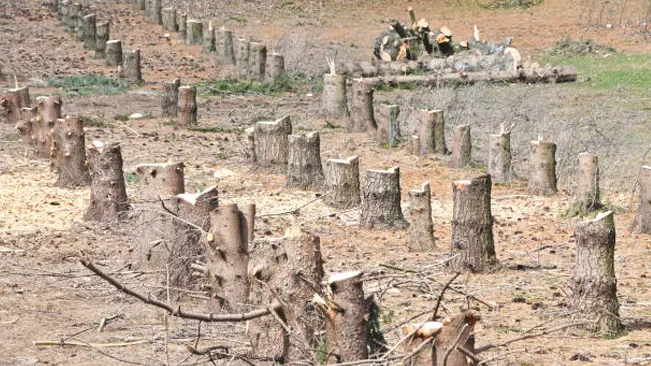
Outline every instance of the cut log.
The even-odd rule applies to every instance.
[[[600,203],[599,174],[598,158],[597,155],[584,152],[579,154],[578,161],[578,178],[577,197],[578,201],[583,208],[585,212],[593,211],[602,207]]]
[[[284,171],[287,167],[289,152],[289,136],[292,132],[292,124],[289,116],[285,116],[275,121],[269,121],[257,122],[254,127],[254,135],[255,161],[259,167],[264,167]]]
[[[162,7],[161,0],[148,0],[150,3],[149,11],[148,16],[151,23],[156,24],[162,24]]]
[[[215,31],[212,26],[212,22],[209,21],[206,25],[205,23],[203,27],[204,28],[203,35],[202,52],[207,54],[214,53],[216,49],[215,40]]]
[[[521,69],[519,78],[522,82],[531,83],[556,83],[573,82],[577,80],[577,71],[575,67],[571,66],[563,66],[561,67],[548,67],[526,68]]]
[[[163,82],[163,89],[164,93],[161,99],[162,117],[176,117],[178,113],[178,98],[180,83],[180,79],[176,79],[171,82]]]
[[[496,257],[493,238],[493,219],[491,211],[491,178],[488,174],[469,180],[459,180],[453,182],[453,208],[451,256],[455,256],[448,264],[453,271],[464,271],[469,270],[476,273],[483,272],[496,262]]]
[[[280,54],[276,53],[271,53],[267,55],[267,63],[265,67],[265,75],[268,81],[274,81],[281,77],[285,75],[285,65],[284,56]]]
[[[164,30],[170,32],[177,32],[179,29],[177,22],[177,13],[176,8],[172,7],[168,7],[161,10],[161,17],[162,25]]]
[[[39,96],[36,100],[36,102],[38,113],[37,117],[32,125],[32,138],[37,155],[42,158],[51,158],[52,141],[50,132],[57,120],[62,117],[62,102],[60,97],[56,96],[51,97]],[[54,166],[55,169],[59,167]]]
[[[556,144],[542,140],[531,141],[530,168],[527,190],[528,194],[542,196],[550,196],[557,193],[556,180],[556,162],[555,158]]]
[[[651,233],[651,166],[641,166],[638,180],[639,182],[639,204],[633,222],[632,231],[646,234]]]
[[[435,250],[434,226],[432,220],[431,197],[431,191],[429,182],[425,182],[420,190],[409,190],[409,201],[410,205],[409,209],[410,217],[410,239],[409,252],[427,252]]]
[[[624,331],[619,314],[619,304],[617,298],[617,283],[614,266],[614,255],[616,240],[615,224],[612,211],[599,214],[595,219],[586,221],[577,225],[575,232],[577,243],[577,250],[575,271],[573,279],[573,296],[574,306],[578,313],[597,322],[597,331],[603,335],[610,338],[620,335]]]
[[[96,14],[90,14],[83,17],[82,34],[83,48],[93,50],[95,49],[96,35]]]
[[[267,54],[267,50],[266,45],[258,42],[249,42],[249,61],[248,78],[255,81],[263,81],[265,78],[265,71]]]
[[[330,74],[325,74],[323,78],[323,83],[322,102],[325,114],[337,118],[343,118],[348,116],[348,112],[346,92],[346,78],[344,75]]]
[[[400,107],[397,105],[380,104],[378,107],[377,120],[378,125],[377,134],[378,139],[382,142],[386,141],[390,147],[396,146],[401,140],[400,126],[398,118],[400,111]]]
[[[351,116],[346,127],[347,132],[358,132],[375,131],[377,128],[373,108],[373,85],[367,82],[363,79],[352,79],[351,96]]]
[[[197,123],[197,113],[196,90],[196,86],[181,86],[178,90],[178,120],[177,125],[181,127],[190,127]]]
[[[50,156],[51,165],[57,176],[56,186],[63,187],[77,187],[86,186],[90,183],[90,179],[86,154],[85,141],[85,136],[82,122],[80,117],[67,117],[64,119],[57,119],[53,128],[49,131],[52,146]]]
[[[237,48],[237,53],[236,66],[238,77],[241,79],[245,79],[248,77],[249,61],[249,41],[245,39],[238,39]]]
[[[467,125],[460,125],[455,127],[451,142],[451,155],[448,164],[449,167],[455,169],[463,168],[469,164],[471,159],[471,136],[470,125],[466,124]]]
[[[21,87],[23,88],[9,89],[4,97],[0,98],[0,105],[6,110],[6,122],[9,123],[15,124],[22,120],[22,108],[32,107],[28,87]]]
[[[95,44],[95,58],[103,59],[105,56],[106,47],[110,36],[110,22],[102,22],[96,25]]]
[[[324,203],[329,206],[340,209],[347,209],[359,206],[361,202],[359,172],[359,160],[357,156],[351,156],[344,160],[330,159],[326,162],[325,169],[325,182]]]
[[[203,23],[198,20],[187,20],[187,28],[186,43],[189,45],[200,45],[203,41]]]
[[[387,170],[367,170],[367,172],[362,193],[362,201],[360,217],[360,226],[367,228],[405,228],[408,224],[403,216],[401,207],[400,172],[398,167],[394,167]]]
[[[324,178],[320,155],[320,139],[319,132],[315,131],[307,134],[291,135],[288,138],[289,147],[288,162],[288,167],[286,179],[286,183],[287,187],[297,187],[303,189],[318,188],[323,184]]]
[[[464,345],[467,350],[474,351],[474,340],[471,335],[475,325],[481,318],[478,312],[469,310],[445,320],[442,327],[435,338],[434,347],[435,361],[432,365],[463,366],[470,366],[471,364],[465,354],[458,350],[457,345]]]
[[[435,110],[421,109],[419,118],[420,154],[427,154],[431,153],[442,154],[442,155],[447,153],[447,149],[445,141],[445,125],[444,112],[441,110]]]
[[[232,31],[221,28],[218,32],[217,51],[218,61],[220,64],[231,65],[235,65],[236,63],[234,54],[233,35]],[[266,52],[266,47],[264,51]],[[261,73],[264,75],[264,72]],[[261,61],[264,62],[264,60]]]
[[[122,63],[122,46],[120,40],[109,40],[106,44],[105,58],[105,62],[106,66],[120,66]]]
[[[185,42],[188,34],[188,28],[187,13],[185,12],[178,12],[177,14],[178,36],[179,39]]]
[[[499,134],[493,134],[489,135],[489,152],[487,173],[491,175],[492,181],[496,183],[509,183],[514,177],[512,172],[511,159],[510,131],[507,131],[503,128]]]
[[[93,141],[92,145],[89,149],[87,154],[90,173],[91,185],[90,205],[84,216],[84,220],[111,222],[117,221],[122,213],[127,211],[130,207],[127,199],[122,164],[123,161],[119,144],[113,143],[107,145],[100,141]]]
[[[134,83],[140,83],[143,81],[142,78],[140,62],[140,50],[135,50],[131,52],[125,52],[123,55],[123,60],[122,65],[118,74],[118,78],[122,78]]]

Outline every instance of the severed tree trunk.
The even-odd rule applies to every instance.
[[[80,117],[67,117],[64,119],[57,119],[53,127],[50,132],[51,144],[52,147],[50,155],[51,165],[58,177],[55,185],[62,187],[75,187],[86,186],[90,183],[90,179],[86,154],[85,143],[85,136],[82,122]]]
[[[593,211],[602,207],[600,203],[599,174],[598,158],[597,155],[584,152],[579,154],[578,161],[578,169],[579,171],[577,193],[577,198],[583,209],[587,212]]]
[[[377,134],[379,141],[388,141],[389,146],[392,147],[398,144],[401,138],[398,116],[400,112],[400,109],[398,105],[394,105],[380,104],[378,107],[378,116],[377,120],[378,124]]]
[[[38,108],[37,116],[31,127],[32,133],[32,139],[37,155],[42,158],[50,158],[52,150],[52,137],[50,131],[54,126],[57,120],[63,116],[61,111],[62,105],[61,97],[55,96],[49,97],[41,96],[36,99],[37,110]]]
[[[212,21],[208,21],[207,28],[204,23],[203,41],[202,48],[202,52],[207,54],[215,52],[216,48],[215,41],[215,31],[212,25]]]
[[[530,169],[527,190],[527,194],[542,196],[550,196],[557,193],[556,180],[556,162],[555,158],[556,144],[542,140],[531,141]]]
[[[407,150],[409,154],[414,155],[420,156],[421,154],[421,141],[420,136],[416,135],[412,135],[407,146]]]
[[[326,162],[325,169],[325,182],[324,203],[329,206],[341,209],[346,209],[358,206],[361,202],[359,172],[359,160],[357,156],[351,156],[344,160],[330,159]]]
[[[455,271],[464,271],[469,270],[476,273],[484,272],[488,267],[496,262],[496,257],[493,238],[493,219],[491,211],[491,178],[489,174],[469,180],[458,180],[453,182],[453,202],[452,241],[451,256],[455,256],[449,263],[450,268]]]
[[[120,66],[122,63],[122,46],[120,40],[109,40],[106,44],[105,58],[105,62],[106,66]]]
[[[435,339],[434,348],[434,365],[461,366],[470,366],[469,359],[461,352],[456,347],[460,345],[463,345],[472,352],[474,349],[474,340],[471,335],[475,325],[481,318],[477,312],[469,310],[453,316],[449,320],[445,321],[443,326],[438,333]]]
[[[345,129],[349,132],[358,132],[375,131],[377,128],[373,108],[373,85],[367,82],[363,79],[352,79],[351,96],[351,117]]]
[[[265,78],[265,70],[267,54],[267,50],[266,45],[258,42],[249,42],[249,64],[248,75],[249,79],[256,81],[263,81]]]
[[[178,98],[180,83],[180,79],[176,79],[171,82],[163,82],[163,89],[164,93],[161,99],[162,117],[176,117],[178,113]]]
[[[398,167],[394,167],[387,170],[367,170],[367,172],[362,193],[362,203],[360,217],[360,226],[368,228],[389,228],[393,227],[402,228],[406,227],[408,224],[404,218],[402,212],[400,200],[401,195],[400,186],[400,172]]]
[[[573,294],[574,306],[578,313],[582,314],[586,317],[597,322],[597,331],[608,337],[619,336],[624,330],[619,315],[619,304],[617,298],[617,283],[614,266],[614,256],[616,240],[615,224],[612,211],[599,214],[595,219],[583,222],[577,225],[575,232],[577,243],[577,250],[575,271],[573,279]]]
[[[28,86],[23,88],[9,89],[4,97],[0,98],[0,104],[6,111],[6,122],[15,124],[22,120],[22,108],[26,108],[31,106],[31,103]]]
[[[633,220],[632,231],[646,234],[651,233],[651,166],[641,166],[638,180],[640,188],[639,191],[639,205],[635,216]]]
[[[186,43],[189,45],[200,45],[203,41],[203,23],[198,20],[187,20],[187,26]]]
[[[284,56],[280,54],[276,53],[270,53],[267,57],[267,64],[265,68],[265,72],[267,80],[273,81],[285,75],[285,65]]]
[[[140,63],[140,50],[135,50],[131,52],[125,52],[123,55],[123,60],[121,68],[118,74],[118,77],[126,79],[131,82],[138,83],[142,82],[142,79]]]
[[[171,7],[161,9],[161,19],[162,25],[164,30],[170,32],[178,32],[177,17],[177,12],[175,7]]]
[[[319,188],[323,183],[324,175],[321,163],[320,152],[320,139],[319,132],[315,131],[307,134],[291,135],[288,138],[289,147],[287,176],[286,183],[287,187],[298,187],[302,189]]]
[[[148,15],[150,20],[153,24],[162,24],[162,9],[161,0],[147,0],[150,1],[150,6]]]
[[[190,127],[197,123],[197,113],[196,90],[196,86],[181,86],[178,90],[178,120],[177,125],[181,127]]]
[[[499,134],[493,134],[489,135],[489,152],[487,173],[491,175],[493,182],[498,183],[508,183],[514,178],[512,173],[511,158],[510,133],[503,128]]]
[[[245,79],[248,77],[249,61],[249,41],[245,39],[238,39],[237,48],[237,53],[236,64],[237,74],[240,79]]]
[[[177,13],[178,37],[179,39],[184,41],[185,43],[187,36],[188,32],[188,28],[187,13],[185,12],[179,12]]]
[[[95,57],[100,59],[105,58],[105,54],[107,43],[109,39],[110,33],[110,22],[103,22],[96,25],[95,44],[94,51],[95,49]]]
[[[421,109],[419,119],[420,124],[419,128],[420,146],[420,154],[427,154],[431,153],[442,154],[447,154],[447,149],[445,141],[445,127],[444,112],[441,110],[435,110]]]
[[[410,239],[409,252],[427,252],[435,250],[434,226],[432,220],[431,197],[431,191],[429,182],[425,182],[420,190],[410,190],[409,195],[410,209],[409,207],[410,219]]]
[[[83,17],[82,30],[82,39],[84,43],[83,48],[94,50],[96,41],[96,14],[90,14]]]
[[[235,65],[236,63],[234,54],[233,35],[232,31],[221,28],[218,32],[218,37],[216,48],[218,59],[218,63],[229,65]]]
[[[470,125],[466,124],[467,125],[460,125],[455,128],[452,138],[451,145],[451,154],[450,159],[448,162],[448,166],[453,169],[462,168],[469,164],[471,157],[471,146]]]
[[[348,116],[348,112],[346,92],[346,78],[344,75],[330,74],[325,74],[323,78],[323,83],[322,102],[325,114],[332,117],[341,118]]]
[[[118,143],[105,144],[97,139],[89,149],[87,154],[90,173],[91,185],[90,205],[84,217],[85,220],[94,221],[114,222],[118,220],[121,213],[127,211],[130,207],[127,198],[122,166],[123,161],[120,147]]]
[[[289,136],[292,132],[292,125],[289,116],[284,116],[278,120],[265,122],[257,122],[254,126],[254,137],[255,161],[258,166],[281,169],[285,169],[288,162],[289,154]]]

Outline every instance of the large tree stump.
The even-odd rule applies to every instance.
[[[248,77],[249,61],[249,41],[246,39],[238,39],[237,46],[237,51],[236,66],[238,78],[242,79],[246,79]]]
[[[96,14],[90,14],[83,17],[82,29],[82,33],[83,47],[87,49],[95,50],[96,36]]]
[[[624,330],[619,315],[619,304],[617,298],[617,283],[614,266],[614,256],[616,237],[615,225],[612,210],[598,215],[595,219],[589,220],[578,224],[575,230],[575,234],[577,241],[577,250],[575,271],[573,279],[573,294],[574,306],[577,312],[592,320],[597,321],[597,329],[602,335],[610,337],[617,336]]]
[[[21,87],[23,88],[9,89],[4,97],[0,98],[0,105],[6,110],[6,122],[15,124],[22,120],[22,108],[26,108],[31,106],[31,102],[28,87]]]
[[[187,13],[185,12],[178,12],[177,14],[178,36],[179,39],[184,41],[185,43],[187,36],[188,32],[187,21]]]
[[[400,200],[401,196],[400,185],[400,172],[398,167],[394,167],[387,170],[367,170],[367,172],[362,193],[362,201],[360,217],[360,226],[368,228],[389,228],[393,227],[402,228],[408,225],[402,213]]]
[[[89,149],[87,154],[90,173],[91,185],[90,205],[84,216],[84,220],[111,222],[118,220],[121,213],[127,211],[130,207],[127,198],[122,166],[123,161],[120,147],[118,143],[105,144],[100,141],[93,141],[92,145]]]
[[[150,1],[150,6],[148,16],[152,24],[162,24],[162,7],[161,0],[147,0]]]
[[[265,70],[267,54],[267,50],[266,45],[258,42],[249,42],[249,64],[248,75],[249,79],[256,81],[263,81],[265,78]]]
[[[350,98],[351,98],[351,117],[348,121],[346,128],[347,132],[358,132],[375,131],[377,127],[374,115],[373,106],[373,85],[367,82],[363,79],[353,79]]]
[[[289,154],[289,136],[292,132],[292,125],[289,116],[284,116],[278,120],[265,122],[257,122],[254,126],[254,138],[255,160],[258,166],[278,169],[285,169],[288,162]]]
[[[599,177],[599,172],[598,159],[597,155],[585,152],[579,154],[578,161],[578,175],[577,198],[584,211],[587,212],[601,208],[600,200]]]
[[[514,177],[512,173],[511,159],[510,132],[502,128],[499,134],[493,134],[489,135],[489,144],[488,148],[489,152],[487,173],[491,175],[493,182],[498,183],[509,183]]]
[[[323,184],[324,176],[320,155],[320,134],[316,131],[307,134],[291,135],[288,138],[289,147],[288,162],[288,166],[286,182],[287,187],[298,187],[302,189],[317,188]]]
[[[94,51],[95,49],[95,58],[103,59],[105,56],[106,47],[110,36],[110,22],[103,22],[96,25],[95,44]]]
[[[234,55],[233,34],[231,30],[227,30],[222,27],[217,33],[218,33],[216,49],[219,64],[234,65],[236,64],[235,56]]]
[[[85,144],[85,136],[82,122],[80,117],[67,117],[64,119],[57,119],[53,127],[50,132],[51,136],[52,146],[50,155],[51,165],[58,177],[55,185],[62,187],[74,187],[87,186],[90,181]]]
[[[484,272],[488,267],[496,262],[496,257],[493,238],[493,217],[491,211],[491,179],[489,175],[485,175],[469,180],[458,180],[453,182],[453,210],[451,255],[455,256],[449,263],[450,268],[455,271],[463,271],[468,270],[478,273]]]
[[[556,144],[542,140],[531,141],[530,168],[527,190],[528,194],[542,196],[550,196],[557,193],[556,180],[556,162],[555,158]]]
[[[216,51],[216,46],[215,31],[212,25],[212,21],[208,21],[207,26],[204,23],[203,37],[202,52],[208,54],[212,53]]]
[[[170,32],[178,32],[177,17],[177,10],[173,7],[168,7],[161,10],[161,17],[162,25],[164,30]]]
[[[177,125],[183,127],[190,127],[197,123],[197,113],[196,90],[196,86],[181,86],[178,90],[178,120]]]
[[[471,136],[470,125],[465,124],[455,127],[451,143],[451,155],[448,164],[449,167],[455,169],[462,168],[468,165],[471,159]]]
[[[138,83],[142,82],[142,77],[140,63],[140,50],[135,50],[131,52],[125,52],[123,55],[123,60],[121,68],[118,74],[118,77],[123,78],[129,81],[134,83]]]
[[[163,82],[163,89],[164,93],[161,99],[162,117],[176,117],[178,113],[178,98],[180,83],[180,79],[176,79],[171,82]]]
[[[186,43],[189,45],[200,45],[203,41],[203,24],[201,21],[192,19],[187,21],[187,26]]]
[[[401,138],[398,116],[400,112],[399,106],[397,105],[380,104],[378,107],[377,120],[378,123],[377,136],[380,141],[387,141],[390,147],[398,144]]]
[[[105,58],[105,62],[106,66],[120,66],[122,63],[122,46],[120,40],[109,40],[106,44]]]
[[[285,75],[285,65],[284,56],[280,54],[276,53],[270,53],[267,57],[267,63],[265,67],[265,72],[267,80],[272,81],[276,80],[281,77]]]
[[[359,171],[359,160],[357,156],[351,156],[344,160],[330,159],[325,163],[325,190],[323,198],[326,205],[340,209],[346,209],[358,206],[361,202]]]
[[[445,127],[444,112],[441,110],[435,110],[421,109],[419,118],[420,154],[427,154],[431,153],[442,154],[447,154],[447,149],[445,141]]]
[[[471,336],[475,325],[481,318],[479,314],[474,311],[470,310],[453,316],[443,322],[443,326],[438,333],[434,341],[434,355],[435,361],[432,365],[463,366],[470,366],[469,361],[465,354],[458,350],[457,345],[463,345],[472,352],[474,349],[474,340]]]
[[[431,191],[429,182],[425,182],[420,190],[410,190],[409,195],[410,209],[409,207],[410,219],[410,239],[409,252],[424,252],[433,251],[435,248],[434,227],[432,219],[431,198]]]
[[[322,103],[325,114],[337,118],[348,117],[348,112],[346,90],[346,78],[344,75],[330,74],[325,74],[323,78],[323,82]]]
[[[37,116],[31,127],[32,131],[32,139],[37,155],[42,158],[50,158],[52,146],[52,142],[50,130],[54,127],[56,120],[62,117],[62,111],[61,113],[62,103],[61,98],[57,96],[48,97],[40,96],[36,100],[37,110],[38,108]]]
[[[633,220],[632,231],[646,234],[651,233],[651,166],[641,166],[638,180],[640,188],[639,191],[639,205],[637,209],[636,214]]]

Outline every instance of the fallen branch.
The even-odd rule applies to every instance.
[[[435,321],[437,317],[439,308],[445,292],[456,278],[461,275],[461,272],[456,272],[454,276],[446,283],[441,291],[436,303],[431,319],[433,321]]]
[[[52,341],[47,340],[43,341],[38,341],[33,341],[33,344],[40,347],[45,346],[57,346],[61,347],[66,346],[76,346],[94,348],[107,348],[124,347],[147,343],[150,341],[143,340],[128,342],[104,343],[90,343],[74,341],[66,341],[62,340]]]
[[[586,325],[593,324],[593,322],[576,322],[562,325],[552,328],[548,329],[538,332],[525,335],[508,340],[502,343],[494,344],[490,344],[480,347],[475,350],[475,354],[479,354],[488,350],[495,348],[508,346],[510,344],[527,339],[539,337],[545,335],[566,329]]]

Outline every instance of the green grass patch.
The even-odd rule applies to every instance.
[[[421,88],[423,84],[416,82],[405,82],[407,83],[387,84],[379,84],[374,87],[375,91],[386,92],[397,90],[415,90]]]
[[[212,95],[227,94],[253,94],[276,95],[295,91],[295,79],[288,75],[285,75],[272,81],[259,82],[255,82],[247,80],[239,80],[231,78],[211,80],[199,84],[199,88],[204,92]]]
[[[81,116],[83,117],[80,117],[82,124],[87,127],[109,128],[113,126],[105,119],[101,118],[90,117],[86,116]]]
[[[125,114],[118,114],[114,116],[114,118],[115,120],[124,122],[129,120],[129,116]]]
[[[59,76],[48,80],[48,86],[62,89],[63,93],[67,95],[103,95],[120,94],[125,92],[129,86],[129,82],[125,80],[109,78],[99,74],[90,73],[90,74],[67,76]]]
[[[217,126],[213,127],[192,127],[188,128],[188,130],[197,132],[208,133],[222,133],[243,134],[244,130],[240,128],[234,127],[228,127]]]

